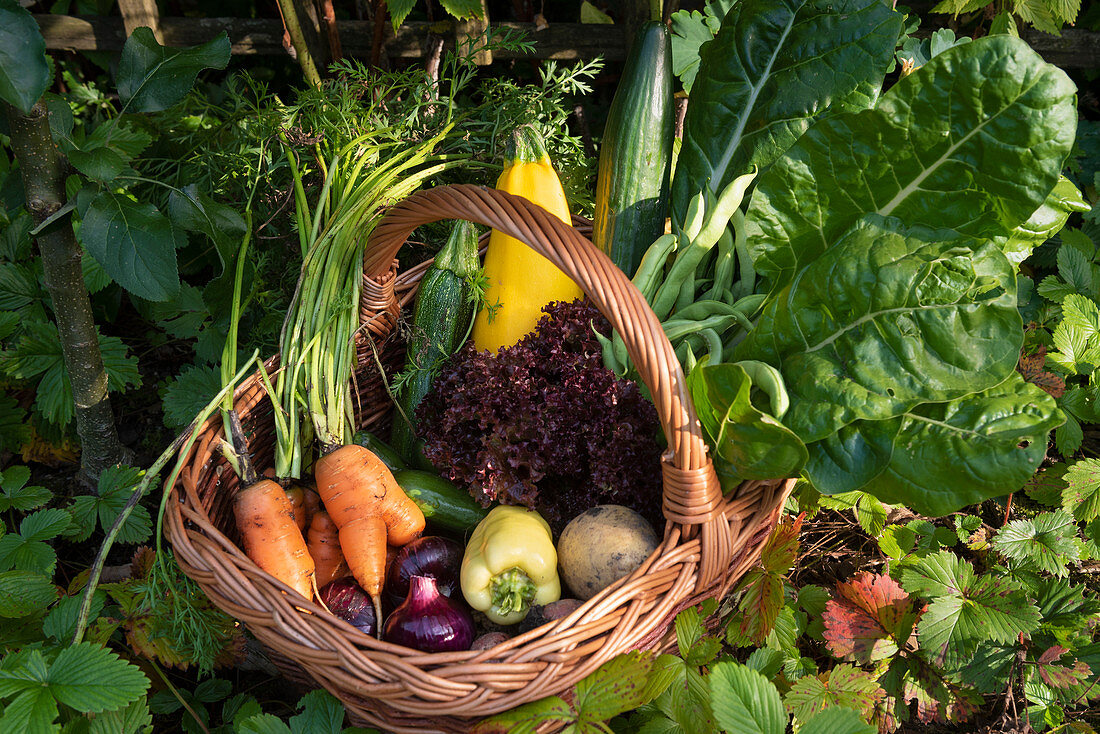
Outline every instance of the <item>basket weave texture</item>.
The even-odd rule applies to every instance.
[[[203,425],[172,493],[165,531],[183,571],[196,581],[215,604],[244,623],[288,678],[326,688],[344,702],[354,722],[396,732],[465,732],[480,718],[565,690],[615,655],[634,649],[665,649],[674,643],[671,623],[678,612],[704,599],[725,594],[756,561],[795,480],[750,481],[724,498],[676,357],[655,315],[629,279],[579,231],[523,198],[480,186],[452,185],[419,192],[389,210],[371,234],[366,247],[356,383],[357,426],[378,432],[389,424],[391,405],[377,367],[400,369],[404,346],[397,329],[402,310],[410,304],[428,262],[397,274],[394,256],[416,226],[440,220],[463,219],[497,229],[525,242],[573,278],[624,339],[632,361],[652,394],[669,449],[662,458],[664,541],[639,569],[591,599],[569,616],[513,638],[489,650],[428,654],[373,639],[304,599],[261,570],[240,551],[231,508],[238,480],[218,451],[222,436],[221,421],[212,419]],[[274,428],[270,403],[256,374],[237,388],[235,400],[258,470],[273,464]],[[274,357],[267,361],[268,374],[278,366]],[[583,220],[573,220],[583,231],[591,230]]]

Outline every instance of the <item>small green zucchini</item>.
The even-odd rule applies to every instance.
[[[413,313],[412,331],[408,341],[404,373],[407,377],[398,391],[390,444],[407,461],[413,459],[416,453],[415,410],[430,389],[442,363],[459,348],[470,327],[475,305],[472,295],[472,281],[479,267],[477,233],[473,223],[459,221],[425,273],[420,283]]]
[[[460,535],[472,530],[488,514],[488,510],[479,506],[468,493],[451,482],[433,473],[412,469],[395,472],[394,477],[398,484],[409,498],[420,507],[428,523]]]

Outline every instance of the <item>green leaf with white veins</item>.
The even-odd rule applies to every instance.
[[[774,290],[791,281],[799,267],[815,259],[851,225],[869,212],[900,218],[903,222],[947,229],[984,239],[1008,236],[1040,207],[1054,188],[1073,143],[1076,129],[1075,86],[1063,71],[1047,63],[1023,41],[1007,36],[990,36],[944,52],[885,92],[874,110],[834,116],[815,125],[760,179],[746,215],[748,243],[757,271],[770,278]]]
[[[1041,514],[1031,519],[1013,520],[1000,530],[993,542],[993,547],[1007,557],[1033,568],[1059,576],[1065,576],[1067,563],[1078,561],[1078,552],[1075,540],[1078,531],[1073,516],[1063,510]]]
[[[13,0],[0,0],[0,98],[24,112],[29,112],[50,84],[51,72],[47,59],[45,41],[32,14]]]
[[[809,127],[811,121],[837,99],[846,97],[868,82],[879,86],[890,64],[902,24],[901,16],[879,0],[742,0],[732,8],[714,40],[703,47],[684,126],[684,134],[671,194],[673,220],[681,222],[691,198],[700,191],[721,192],[730,181],[755,167],[766,168]]]
[[[787,717],[776,687],[758,672],[736,662],[721,662],[714,665],[708,677],[711,696],[711,704],[717,724],[726,732],[741,734],[782,734],[786,731]]]
[[[904,504],[919,513],[930,516],[943,516],[971,504],[1018,489],[1032,476],[1045,455],[1047,435],[1065,418],[1050,395],[1014,374],[997,387],[954,401],[917,406],[898,418],[879,421],[858,421],[840,429],[835,435],[808,445],[809,459],[804,472],[819,491],[830,493],[861,489],[888,503]]]
[[[1017,226],[1010,236],[998,241],[1006,256],[1017,266],[1032,254],[1033,249],[1052,237],[1062,229],[1072,213],[1088,211],[1090,207],[1081,193],[1070,180],[1062,176],[1043,204],[1024,222]]]
[[[126,41],[119,61],[118,74],[118,91],[126,112],[155,112],[164,110],[180,101],[193,86],[199,72],[207,68],[225,69],[230,57],[231,45],[225,32],[203,45],[185,48],[172,48],[159,45],[150,28],[138,27]]]
[[[898,220],[869,215],[841,236],[826,252],[801,270],[787,289],[767,302],[755,328],[736,350],[737,359],[759,359],[779,368],[785,380],[791,403],[783,422],[807,443],[829,437],[854,420],[880,420],[897,417],[922,403],[953,400],[996,385],[1014,371],[1022,343],[1022,323],[1017,306],[1015,273],[1003,254],[994,246],[959,237],[953,232],[903,226]]]
[[[151,204],[142,204],[112,192],[102,192],[94,198],[84,216],[80,232],[85,248],[121,286],[135,295],[154,301],[163,301],[172,298],[180,289],[175,249],[182,239],[169,220]]]

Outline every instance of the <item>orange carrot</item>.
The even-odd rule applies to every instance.
[[[352,520],[339,529],[339,543],[346,559],[347,564],[359,585],[370,595],[374,604],[376,621],[382,619],[381,612],[380,595],[385,581],[387,528],[384,520],[378,515],[369,515]],[[376,625],[380,636],[381,623]]]
[[[292,507],[292,514],[296,524],[301,532],[305,532],[309,524],[306,512],[304,506],[304,500],[305,492],[303,488],[297,485],[292,485],[285,490],[288,499]]]
[[[326,511],[320,510],[313,515],[309,529],[307,545],[311,556],[315,562],[318,588],[322,588],[332,581],[348,575],[350,571],[342,552],[339,541],[338,529]]]
[[[343,530],[346,525],[362,517],[380,516],[385,523],[389,545],[403,546],[422,533],[425,526],[425,518],[419,507],[404,493],[385,464],[369,450],[357,445],[345,445],[317,460],[314,471],[322,501],[336,524]],[[356,568],[345,547],[345,553],[354,576]]]
[[[281,485],[274,481],[266,479],[250,485],[236,494],[234,513],[245,552],[259,567],[297,591],[307,599],[312,598],[315,582],[315,565],[301,532],[296,525],[291,504]]]

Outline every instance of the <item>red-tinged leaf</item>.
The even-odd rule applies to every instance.
[[[1023,377],[1025,381],[1033,383],[1055,398],[1059,398],[1064,395],[1066,388],[1065,380],[1059,375],[1045,369],[1046,357],[1046,347],[1041,345],[1034,354],[1029,355],[1021,354],[1017,369]]]
[[[783,605],[783,577],[766,571],[758,567],[750,571],[746,576],[744,591],[739,607],[743,614],[740,627],[741,634],[758,646],[764,642],[768,634],[774,626],[780,610]]]
[[[871,717],[877,705],[885,696],[885,692],[878,684],[877,676],[848,664],[840,664],[833,669],[815,676],[809,675],[798,679],[784,698],[784,703],[789,713],[802,722],[808,721],[817,713],[829,707],[836,706],[846,707],[859,711],[865,720]]]
[[[916,670],[905,677],[903,696],[906,701],[916,702],[916,718],[923,723],[956,723],[969,720],[978,711],[983,699],[969,689],[959,686],[944,679],[939,671],[922,663]]]
[[[783,521],[776,528],[766,542],[762,550],[760,564],[768,573],[784,575],[792,568],[796,559],[799,545],[799,532],[806,513],[802,513],[791,522]]]
[[[1042,664],[1038,665],[1038,671],[1041,678],[1048,686],[1055,689],[1064,690],[1080,684],[1087,680],[1091,673],[1090,666],[1079,660],[1072,668],[1060,665]]]
[[[1036,662],[1040,665],[1047,665],[1056,662],[1064,655],[1069,652],[1068,648],[1063,647],[1059,645],[1054,645],[1042,653]]]
[[[836,598],[827,603],[824,618],[824,636],[828,649],[836,656],[865,664],[888,657],[897,651],[898,646],[909,639],[918,614],[908,594],[889,576],[862,572],[850,582],[838,584]]]
[[[1065,477],[1069,468],[1069,464],[1062,462],[1046,468],[1041,469],[1031,476],[1024,486],[1025,493],[1032,499],[1041,504],[1053,507],[1062,507],[1062,496],[1067,484]]]

